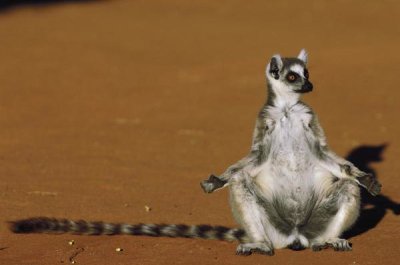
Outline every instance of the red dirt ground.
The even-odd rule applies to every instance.
[[[20,265],[69,263],[72,256],[78,264],[311,264],[398,264],[400,257],[399,211],[400,169],[399,79],[400,67],[400,3],[396,1],[262,1],[131,1],[116,0],[42,5],[17,5],[0,11],[0,241],[0,264]],[[310,74],[316,90],[304,98],[319,115],[331,146],[338,154],[345,156],[357,149],[352,158],[375,171],[383,186],[382,195],[368,205],[351,239],[354,250],[348,253],[278,250],[273,257],[257,255],[239,257],[234,254],[236,243],[201,240],[118,236],[31,235],[14,235],[7,229],[6,221],[35,216],[48,216],[116,222],[201,223],[236,226],[230,212],[226,189],[208,196],[199,188],[199,182],[211,173],[218,174],[247,153],[256,115],[265,97],[264,68],[271,55],[277,52],[287,56],[295,56],[303,46],[310,52]],[[359,146],[377,146],[387,143],[386,149],[363,148],[360,152]],[[144,205],[150,206],[153,211],[145,212]],[[76,243],[72,247],[68,243],[72,238]]]

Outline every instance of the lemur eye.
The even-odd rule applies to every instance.
[[[297,78],[297,76],[293,73],[289,73],[287,76],[287,80],[290,82],[294,82]]]

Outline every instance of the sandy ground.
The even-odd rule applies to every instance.
[[[70,263],[71,258],[78,264],[261,264],[397,264],[400,257],[400,180],[398,174],[400,167],[399,81],[400,61],[400,3],[396,1],[263,1],[134,1],[113,0],[79,3],[67,3],[43,5],[3,5],[0,11],[0,264],[21,265]],[[116,222],[139,222],[236,225],[231,215],[226,189],[208,196],[201,191],[198,183],[212,173],[218,174],[247,153],[256,115],[265,97],[264,68],[271,55],[278,52],[284,55],[295,56],[303,46],[310,52],[310,75],[316,90],[304,98],[319,115],[331,146],[341,156],[348,157],[362,168],[376,173],[383,186],[382,195],[374,199],[364,197],[366,205],[359,223],[349,234],[354,250],[348,253],[278,250],[273,257],[257,255],[239,257],[234,254],[236,243],[200,240],[119,236],[16,235],[8,231],[6,221],[35,216],[48,216]],[[75,245],[69,246],[68,240],[75,240]],[[115,252],[116,247],[124,248],[122,252]],[[145,212],[145,204],[153,209]]]

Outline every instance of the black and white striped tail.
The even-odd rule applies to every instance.
[[[99,222],[90,222],[82,220],[76,221],[65,219],[61,219],[42,217],[37,217],[10,222],[10,229],[15,233],[71,233],[81,235],[129,235],[161,237],[177,237],[192,238],[215,239],[229,241],[237,240],[241,242],[247,242],[247,237],[244,230],[236,228],[229,228],[221,226],[199,225],[169,224],[119,224]]]

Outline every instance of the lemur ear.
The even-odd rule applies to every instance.
[[[307,64],[308,60],[308,54],[306,50],[304,49],[302,49],[299,54],[297,58],[301,60],[306,64]]]
[[[267,71],[269,73],[273,76],[274,79],[278,80],[279,78],[279,73],[282,68],[283,64],[281,56],[279,54],[272,56],[270,63],[268,64]]]

